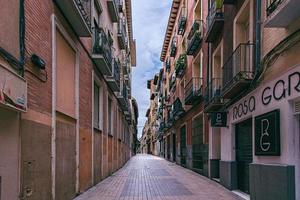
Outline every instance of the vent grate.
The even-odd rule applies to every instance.
[[[295,103],[294,101],[294,114],[300,114],[300,101],[296,101]]]

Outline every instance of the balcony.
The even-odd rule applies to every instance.
[[[201,48],[203,37],[204,30],[203,25],[203,21],[201,20],[195,20],[191,29],[188,36],[187,54],[188,55],[196,55],[199,51]]]
[[[128,112],[129,111],[128,106],[129,106],[128,99],[128,90],[126,85],[125,84],[124,82],[121,88],[120,92],[117,93],[117,97],[121,105],[121,107],[124,112]]]
[[[126,25],[123,19],[120,19],[118,25],[118,33],[117,35],[119,44],[121,49],[125,49],[126,47]]]
[[[179,119],[184,113],[185,112],[182,106],[182,105],[181,101],[178,97],[173,104],[173,109],[172,107],[173,112],[173,116],[175,120]]]
[[[223,4],[222,0],[215,0],[211,7],[207,16],[207,23],[206,42],[211,42],[215,41],[215,40],[221,32],[224,24],[224,15],[222,10],[223,8]]]
[[[176,87],[176,77],[175,73],[173,73],[169,81],[169,91],[173,91],[171,90]]]
[[[268,17],[265,23],[266,28],[267,27],[287,27],[294,21],[300,17],[299,6],[300,8],[300,1],[298,0],[266,0],[266,13]]]
[[[119,1],[117,0],[107,0],[107,5],[109,14],[111,18],[112,22],[118,22],[119,15],[119,11],[118,7],[119,5]]]
[[[117,58],[113,59],[113,65],[112,76],[106,76],[106,79],[108,84],[113,91],[116,92],[120,90],[120,62]]]
[[[112,76],[112,44],[109,40],[108,37],[102,28],[96,27],[94,29],[94,40],[93,44],[92,57],[96,64],[97,68],[101,71],[103,75],[110,76]]]
[[[170,110],[169,109],[168,114],[167,126],[168,128],[172,127],[172,126],[174,122],[173,112],[174,111]]]
[[[170,49],[170,57],[175,57],[177,52],[177,38],[175,37],[173,37]]]
[[[79,37],[90,37],[91,35],[91,1],[89,0],[54,0],[60,9],[61,11],[70,23],[72,27],[76,33]]]
[[[118,4],[116,5],[118,5],[118,9],[120,13],[121,13],[125,12],[123,11],[123,7],[124,3],[123,0],[118,0]]]
[[[203,79],[199,77],[194,77],[186,84],[185,89],[185,105],[194,105],[200,101],[202,99],[203,95]]]
[[[206,88],[205,93],[205,107],[204,111],[207,112],[212,112],[217,111],[221,108],[222,108],[224,104],[222,99],[221,96],[221,86],[222,82],[220,78],[212,78],[211,82],[210,82]]]
[[[240,44],[232,54],[223,67],[223,82],[222,95],[224,99],[230,99],[239,94],[244,90],[248,88],[254,76],[253,64],[254,62],[254,44]]]
[[[176,76],[177,78],[181,78],[184,74],[187,64],[187,55],[185,54],[181,54],[176,62],[175,66],[175,70]]]
[[[163,133],[165,129],[166,125],[165,127],[165,122],[164,121],[160,123],[159,128],[159,132]]]
[[[177,34],[180,35],[184,35],[185,29],[186,28],[187,16],[186,8],[184,7],[182,7],[181,10],[178,23],[178,29]]]
[[[165,63],[166,69],[168,71],[170,71],[171,67],[171,62],[169,58],[168,58]]]

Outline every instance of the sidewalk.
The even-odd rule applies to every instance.
[[[205,177],[203,177],[189,170],[175,164],[169,162],[161,158],[149,155],[137,155],[130,160],[124,167],[108,178],[75,199],[76,200],[145,200],[216,200],[228,200],[241,199],[217,183]]]

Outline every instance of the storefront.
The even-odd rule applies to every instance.
[[[218,153],[217,152],[220,147],[220,183],[226,187],[233,190],[239,190],[245,193],[249,193],[252,199],[298,199],[300,190],[300,122],[300,65],[289,69],[279,77],[269,81],[263,82],[259,87],[237,102],[227,109],[227,122],[225,127],[219,128],[210,127],[210,134],[215,137],[210,141],[212,153],[210,153],[210,158]],[[220,145],[216,146],[218,142],[213,143],[219,137],[214,135],[220,129]]]
[[[20,127],[20,113],[26,111],[27,103],[27,85],[25,80],[21,77],[12,71],[7,67],[0,64],[0,199],[17,199],[20,192],[20,150],[21,146]]]

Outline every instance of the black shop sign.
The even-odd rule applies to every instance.
[[[259,116],[255,117],[255,155],[278,156],[280,155],[280,110],[275,110],[270,112],[269,112]]]
[[[210,114],[211,118],[211,126],[214,127],[226,127],[227,125],[227,112],[214,112]]]

